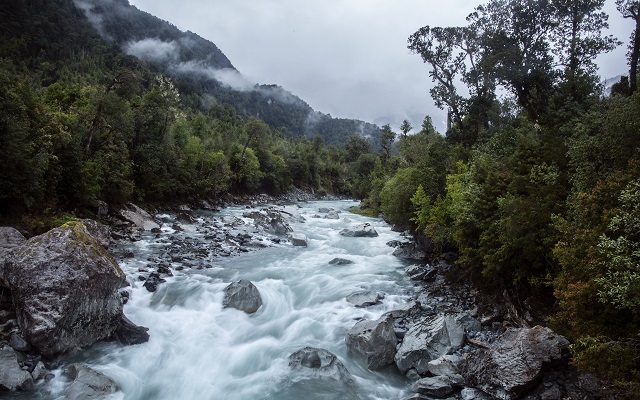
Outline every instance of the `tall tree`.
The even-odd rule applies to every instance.
[[[413,128],[409,121],[406,118],[402,123],[400,127],[403,137],[407,138],[406,137],[408,134]]]
[[[384,161],[388,162],[391,157],[391,151],[393,144],[395,140],[396,134],[391,128],[389,124],[384,124],[381,129],[382,133],[381,134],[381,146],[383,151]]]
[[[637,77],[640,72],[639,64],[640,52],[640,1],[636,0],[616,0],[616,5],[618,10],[624,18],[629,18],[635,21],[635,26],[631,35],[628,54],[629,66],[629,80],[631,94],[637,90]]]

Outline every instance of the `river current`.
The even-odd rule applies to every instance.
[[[131,295],[124,312],[135,323],[149,328],[149,343],[131,346],[120,346],[114,343],[99,343],[64,362],[83,362],[114,379],[121,389],[112,399],[152,400],[235,399],[339,399],[347,397],[358,399],[404,399],[409,397],[409,382],[392,366],[377,372],[369,371],[361,361],[348,356],[344,338],[348,330],[360,319],[378,319],[384,312],[401,307],[416,290],[404,272],[405,262],[393,256],[387,242],[402,239],[383,220],[350,214],[347,210],[357,204],[350,201],[300,203],[299,210],[306,222],[289,222],[295,231],[308,236],[308,247],[295,247],[286,242],[236,256],[216,258],[209,264],[211,268],[175,270],[181,265],[179,260],[171,265],[174,274],[154,292],[147,291],[139,279],[139,269],[148,266],[148,260],[169,245],[148,231],[140,241],[115,248],[115,253],[132,249],[136,258],[118,260],[131,285]],[[288,366],[288,355],[305,346],[324,348],[337,356],[355,378],[355,388],[349,394],[341,393],[335,385],[319,383],[292,384],[293,375]],[[262,294],[263,306],[253,315],[222,306],[224,288],[230,283],[241,279],[251,280]],[[363,290],[382,291],[386,295],[378,305],[359,309],[345,300],[348,295]],[[38,399],[60,399],[68,382],[57,369],[55,379],[41,388]],[[372,224],[380,236],[373,238],[353,238],[339,235],[340,230],[364,222]],[[200,220],[230,215],[240,217],[249,210],[244,207],[231,207],[217,213],[199,214]],[[341,210],[340,219],[316,218],[321,207]],[[196,225],[183,224],[186,236],[203,239]],[[330,265],[329,261],[338,256],[355,262],[349,265]],[[164,235],[173,233],[170,223],[163,226]]]

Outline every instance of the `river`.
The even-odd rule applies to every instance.
[[[114,379],[122,389],[113,399],[159,400],[200,399],[340,399],[350,396],[357,399],[404,399],[409,397],[409,382],[392,367],[374,373],[348,355],[344,339],[347,332],[359,319],[377,319],[385,312],[403,305],[416,289],[404,273],[407,263],[391,255],[394,249],[386,245],[387,241],[403,239],[382,220],[350,214],[347,210],[357,204],[350,201],[300,203],[299,212],[307,222],[290,222],[294,231],[308,235],[308,247],[294,247],[288,242],[230,257],[217,257],[209,262],[210,268],[176,270],[182,261],[171,263],[174,274],[154,292],[146,291],[138,277],[149,263],[147,259],[158,254],[170,244],[162,237],[172,234],[171,223],[165,224],[159,239],[152,233],[144,234],[143,240],[115,248],[116,255],[123,250],[132,250],[136,258],[118,259],[131,285],[131,298],[125,306],[125,314],[135,323],[149,328],[149,343],[125,347],[112,343],[99,343],[64,362],[83,362]],[[324,348],[337,355],[355,378],[355,388],[348,394],[340,392],[336,385],[317,384],[293,385],[288,364],[288,355],[305,346]],[[222,307],[223,289],[230,283],[241,279],[251,280],[262,294],[263,306],[253,315]],[[347,295],[363,290],[373,290],[386,294],[380,304],[366,308],[357,308],[345,300]],[[372,224],[380,236],[373,238],[353,238],[339,235],[340,229],[364,222]],[[39,398],[60,398],[68,382],[57,369],[56,378],[39,390]],[[225,215],[241,216],[248,211],[245,207],[230,207],[218,213],[198,213],[200,221]],[[314,218],[320,207],[341,210],[340,219]],[[184,225],[185,236],[204,240],[198,224]],[[355,261],[349,265],[329,265],[335,256]]]

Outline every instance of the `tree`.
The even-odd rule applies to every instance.
[[[405,139],[408,134],[413,128],[409,121],[406,118],[402,123],[400,127],[400,129]]]
[[[347,141],[344,146],[345,154],[345,162],[354,162],[358,159],[360,155],[372,152],[372,147],[371,142],[366,138],[358,134],[353,134]]]
[[[383,153],[385,163],[388,163],[391,157],[391,152],[393,144],[395,140],[396,134],[391,128],[389,124],[384,124],[381,129],[381,145]]]
[[[616,5],[618,10],[624,18],[629,18],[635,21],[635,26],[631,35],[628,54],[629,66],[629,74],[630,92],[632,93],[637,90],[637,78],[640,71],[639,61],[640,55],[640,1],[636,0],[616,0]]]

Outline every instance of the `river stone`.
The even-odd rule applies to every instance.
[[[402,243],[393,251],[392,255],[400,258],[412,260],[423,260],[427,257],[427,253],[417,244],[413,242],[408,243]]]
[[[341,258],[334,258],[328,263],[331,265],[346,265],[353,264],[354,262],[350,260]]]
[[[353,378],[349,372],[339,359],[332,353],[324,349],[309,347],[305,347],[293,353],[289,357],[289,367],[297,374],[295,379],[313,379],[346,383],[352,382]]]
[[[131,203],[125,204],[125,208],[120,211],[120,216],[125,220],[134,225],[140,229],[145,230],[150,230],[154,228],[160,228],[160,226],[153,218],[150,214],[141,208]]]
[[[16,311],[17,321],[25,339],[43,355],[50,358],[91,344],[111,336],[117,327],[122,314],[122,300],[117,290],[127,285],[125,276],[115,260],[87,230],[81,222],[71,222],[31,239],[23,245],[14,249],[12,258],[5,263],[4,280],[11,291]]]
[[[361,225],[355,226],[351,228],[346,228],[340,231],[340,235],[348,237],[377,237],[378,235],[377,231],[368,223],[366,223]]]
[[[492,400],[492,397],[481,391],[477,389],[473,388],[463,388],[460,393],[460,400]]]
[[[429,372],[435,376],[445,376],[460,375],[460,365],[463,360],[461,357],[454,355],[444,355],[436,359],[429,361],[427,367]]]
[[[112,379],[101,373],[92,369],[86,365],[78,364],[70,364],[64,371],[67,376],[74,380],[65,392],[65,400],[78,400],[103,398],[118,391],[118,386]]]
[[[113,335],[113,339],[121,344],[128,345],[140,344],[148,341],[150,336],[148,333],[148,328],[136,325],[123,314],[116,330]]]
[[[225,288],[224,291],[223,307],[228,308],[234,308],[243,311],[248,314],[254,313],[259,309],[262,304],[260,293],[254,284],[247,280],[239,280],[241,281],[232,283]]]
[[[479,349],[469,354],[463,368],[463,374],[470,386],[475,387],[496,398],[507,400],[516,399],[538,384],[542,373],[543,365],[562,358],[563,351],[568,347],[569,343],[564,337],[557,334],[545,327],[537,326],[533,328],[511,328],[504,333],[492,344],[490,349]]]
[[[465,331],[463,325],[457,321],[455,315],[441,315],[433,317],[427,318],[416,324],[406,333],[402,343],[398,349],[395,358],[396,365],[402,373],[406,373],[409,369],[414,368],[421,376],[428,372],[428,362],[457,350],[464,344]]]
[[[380,300],[384,298],[384,294],[371,291],[362,291],[360,292],[356,292],[346,297],[346,301],[354,305],[355,307],[362,308],[370,306],[377,304]]]
[[[21,369],[19,364],[18,364],[16,352],[11,348],[5,345],[0,351],[0,391],[24,391],[32,389],[34,383],[31,374],[27,371]]]
[[[296,232],[289,234],[289,238],[294,246],[300,246],[307,247],[308,243],[308,241],[307,236],[301,233],[297,233]]]
[[[38,362],[31,373],[32,379],[33,377],[34,382],[39,380],[44,379],[48,372],[48,371],[42,361],[38,361]]]
[[[462,377],[458,375],[458,377],[439,376],[423,378],[415,382],[412,386],[412,391],[418,393],[441,398],[454,392],[456,386],[462,386],[463,382]]]
[[[374,321],[361,321],[355,324],[349,331],[345,339],[349,353],[366,359],[367,367],[371,370],[376,370],[393,363],[396,350],[397,339],[394,332],[393,317],[387,314]]]

